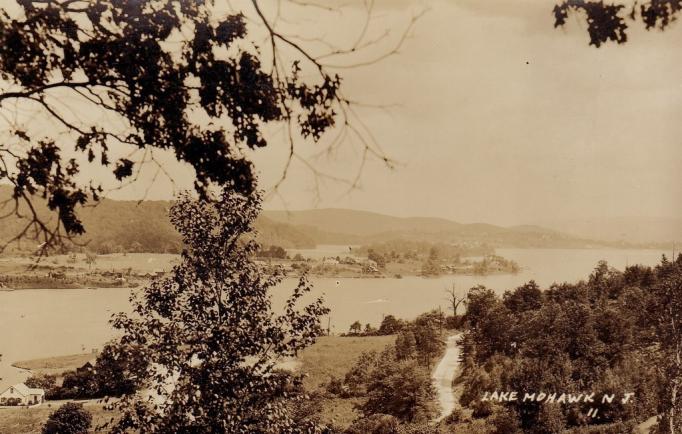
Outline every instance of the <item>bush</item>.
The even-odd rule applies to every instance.
[[[42,375],[38,374],[30,377],[23,383],[30,388],[40,388],[46,391],[52,389],[56,386],[56,378],[54,375],[50,375],[46,374]]]
[[[0,400],[0,405],[11,406],[17,406],[21,405],[21,399],[17,398],[3,398],[1,402]]]
[[[345,434],[398,434],[398,425],[399,427],[398,419],[390,415],[382,414],[375,414],[368,417],[355,421],[345,432]]]
[[[346,374],[344,379],[344,383],[350,396],[365,396],[367,391],[366,386],[370,379],[370,376],[375,368],[376,367],[378,355],[375,351],[368,351],[361,353],[356,362]]]
[[[507,409],[502,409],[499,411],[495,412],[490,421],[495,428],[495,434],[518,434],[522,433],[520,426],[520,424],[515,412]]]
[[[326,389],[329,394],[338,396],[342,398],[346,398],[350,397],[350,393],[348,389],[344,384],[343,380],[336,377],[332,377],[326,387]]]
[[[364,415],[381,414],[390,414],[405,422],[421,422],[429,419],[437,412],[434,403],[435,391],[431,382],[430,372],[413,359],[402,361],[395,360],[395,352],[391,349],[387,349],[380,355],[375,368],[370,374],[366,384],[367,396],[366,402],[359,407]]]
[[[620,422],[609,424],[578,427],[566,432],[572,434],[630,434],[639,432],[636,422],[632,421],[625,422]],[[662,432],[657,430],[657,427],[654,426],[649,432],[651,433]],[[669,432],[666,428],[663,432]]]
[[[472,417],[476,419],[481,419],[489,417],[493,412],[493,408],[492,404],[488,401],[476,401],[471,406],[473,410]]]
[[[399,434],[443,434],[451,432],[449,431],[442,431],[438,425],[431,425],[427,423],[421,423],[417,424],[404,424],[400,426],[399,430]]]
[[[73,371],[64,375],[60,394],[63,400],[65,398],[94,398],[99,396],[99,388],[95,374],[91,369],[78,372]]]
[[[91,426],[92,420],[92,415],[79,404],[69,402],[62,406],[50,415],[42,430],[42,434],[86,434]]]
[[[566,425],[566,418],[560,405],[556,404],[549,404],[545,403],[542,406],[538,415],[535,428],[537,432],[562,432]]]
[[[456,424],[462,422],[465,418],[465,416],[461,408],[455,408],[450,415],[449,415],[444,419],[444,423],[447,425],[451,425]]]
[[[464,317],[465,316],[461,315],[456,316],[450,315],[445,318],[445,327],[450,330],[452,330],[461,329],[464,325]]]

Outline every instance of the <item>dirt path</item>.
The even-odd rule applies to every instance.
[[[460,349],[456,342],[460,336],[459,334],[448,337],[447,341],[446,352],[436,367],[432,375],[433,384],[436,390],[440,407],[440,413],[436,421],[440,420],[450,415],[457,405],[452,383],[459,370],[459,363]]]

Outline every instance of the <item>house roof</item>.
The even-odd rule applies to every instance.
[[[94,367],[96,364],[96,358],[92,358],[82,365],[81,368],[92,367]]]
[[[37,394],[39,395],[44,394],[44,390],[39,388],[30,388],[23,383],[19,383],[9,387],[16,389],[15,390],[20,394],[25,396]],[[8,390],[9,388],[5,389]]]

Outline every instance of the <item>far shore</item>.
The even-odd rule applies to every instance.
[[[0,292],[11,292],[20,290],[105,289],[119,288],[128,290],[146,285],[154,277],[165,276],[179,260],[179,255],[151,253],[115,253],[104,255],[68,254],[45,257],[36,262],[36,258],[26,257],[0,257]],[[282,268],[289,278],[298,278],[304,275],[316,278],[334,278],[375,279],[412,277],[435,278],[449,275],[484,276],[516,273],[521,269],[515,262],[492,255],[479,258],[463,258],[462,262],[442,260],[432,266],[425,272],[423,260],[394,260],[381,265],[363,258],[350,256],[318,259],[306,258],[256,258],[257,263],[267,269]]]

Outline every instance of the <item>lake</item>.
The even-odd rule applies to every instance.
[[[356,320],[378,326],[385,314],[410,319],[425,311],[440,307],[446,312],[448,306],[445,290],[454,285],[463,295],[469,287],[482,284],[501,293],[533,279],[544,288],[555,282],[574,281],[587,278],[599,260],[605,259],[614,267],[622,269],[628,264],[656,265],[664,252],[653,250],[575,249],[498,249],[497,253],[520,264],[523,270],[515,275],[471,276],[446,276],[428,279],[416,277],[373,279],[343,278],[327,278],[311,279],[314,286],[313,297],[323,295],[327,305],[332,309],[330,320],[333,333],[346,332],[350,324]],[[127,289],[70,289],[66,290],[25,290],[0,293],[0,381],[0,390],[24,378],[25,374],[10,366],[14,361],[87,352],[99,347],[116,335],[107,322],[112,313],[129,310]],[[273,302],[275,306],[281,305],[297,282],[287,280],[273,290]],[[341,252],[348,247],[325,246],[323,255],[331,256],[334,251]]]

